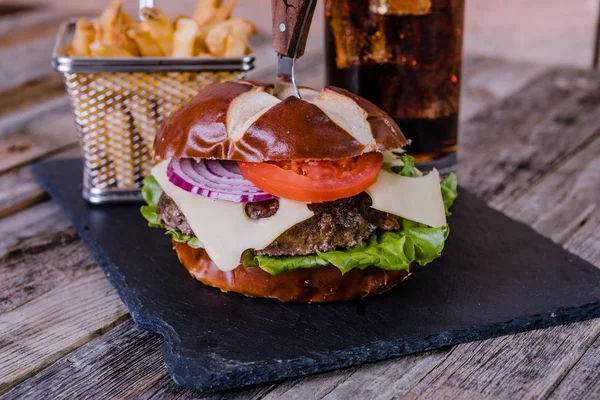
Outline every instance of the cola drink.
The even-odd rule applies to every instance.
[[[325,8],[326,22],[326,38],[327,80],[329,84],[347,89],[375,103],[392,116],[405,134],[413,142],[406,148],[421,166],[438,168],[445,174],[455,168],[458,130],[458,117],[462,56],[462,45],[464,10],[464,0],[326,0]]]

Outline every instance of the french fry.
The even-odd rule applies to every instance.
[[[246,54],[247,46],[246,41],[241,39],[236,36],[229,34],[226,39],[226,45],[224,55],[226,57],[241,57]]]
[[[127,33],[129,37],[133,39],[136,43],[139,50],[141,56],[148,57],[160,57],[165,55],[157,42],[148,31],[145,31],[141,26],[137,25],[133,25],[132,29],[129,29]]]
[[[211,54],[217,56],[221,56],[225,55],[227,36],[232,35],[246,42],[248,37],[256,32],[256,27],[250,22],[242,18],[234,18],[216,24],[210,28],[205,39],[206,44]]]
[[[232,18],[225,21],[221,22],[221,24],[229,28],[232,34],[240,38],[248,38],[248,37],[256,34],[257,30],[255,25],[251,22],[245,19],[238,17]]]
[[[74,35],[70,50],[71,55],[77,57],[89,57],[91,54],[89,50],[89,46],[94,40],[95,34],[95,30],[91,22],[84,18],[81,18],[76,22]]]
[[[169,56],[172,54],[173,42],[173,36],[174,32],[173,27],[169,19],[168,15],[158,8],[145,8],[140,11],[140,13],[143,20],[141,23],[145,30],[149,32],[152,37],[156,40],[164,55]]]
[[[210,23],[216,23],[224,21],[230,18],[232,12],[236,4],[236,0],[228,0],[227,2],[219,6],[212,16]]]
[[[132,18],[122,10],[122,4],[120,0],[113,0],[102,14],[99,19],[102,30],[102,42],[110,45],[119,46],[133,55],[137,55],[139,54],[136,42],[129,37],[127,33],[132,23]]]
[[[173,49],[172,56],[175,57],[191,57],[195,55],[195,45],[199,30],[198,24],[193,19],[187,18],[180,18],[177,23],[176,29],[174,35]]]
[[[116,45],[112,45],[104,43],[98,42],[92,42],[89,47],[90,52],[93,57],[105,57],[109,58],[122,57],[134,57],[134,55],[126,50]]]
[[[202,31],[201,27],[198,35],[197,35],[195,43],[194,51],[194,55],[199,56],[210,56],[210,52],[205,42],[205,38],[206,34],[202,35]]]
[[[92,21],[92,25],[94,29],[95,33],[95,34],[93,42],[101,42],[102,40],[103,33],[102,30],[102,25],[100,21],[101,20],[95,19],[97,20]]]
[[[229,18],[238,0],[200,0],[192,18],[180,14],[171,22],[167,14],[158,8],[146,8],[140,11],[141,22],[134,21],[123,9],[121,0],[113,0],[97,20],[90,21],[81,18],[77,23],[73,41],[67,51],[69,55],[84,57],[127,57],[136,56],[151,57],[236,56],[248,53],[248,37],[256,33],[256,27],[250,22],[242,18]]]
[[[210,23],[214,16],[217,10],[220,5],[220,0],[200,0],[197,5],[192,17],[199,25],[206,25]]]

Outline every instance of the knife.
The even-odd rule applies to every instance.
[[[273,35],[273,48],[278,55],[277,74],[277,79],[275,83],[274,94],[280,98],[285,98],[291,96],[301,97],[294,75],[294,70],[295,60],[304,54],[307,38],[315,8],[317,0],[272,0],[272,9],[273,23],[272,27]]]

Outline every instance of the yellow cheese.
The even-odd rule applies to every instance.
[[[234,270],[239,265],[241,254],[247,249],[262,249],[269,245],[280,235],[292,226],[313,216],[313,212],[308,209],[306,204],[286,199],[279,199],[279,209],[274,216],[258,220],[251,220],[244,211],[244,204],[213,199],[188,192],[176,186],[169,181],[167,175],[168,160],[160,163],[152,169],[152,174],[166,194],[172,198],[186,218],[195,235],[202,243],[208,255],[218,268],[224,271]]]
[[[398,175],[383,168],[379,173],[378,180],[367,191],[373,201],[372,208],[434,227],[440,227],[446,224],[445,211],[441,191],[438,171],[434,170],[425,176],[411,178]]]

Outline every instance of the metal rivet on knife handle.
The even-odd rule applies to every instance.
[[[281,55],[293,58],[299,58],[304,54],[307,37],[317,0],[272,0],[273,30],[273,47],[276,52]]]

